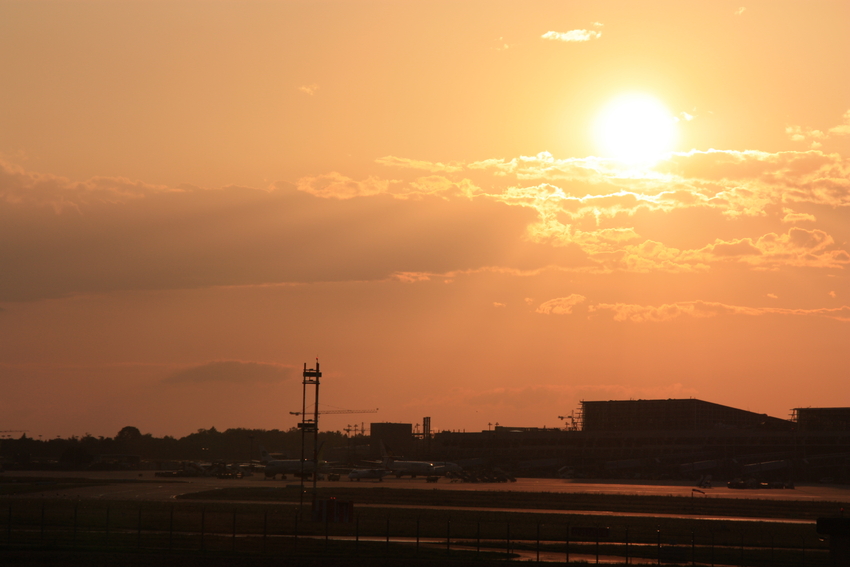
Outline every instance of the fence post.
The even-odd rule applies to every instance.
[[[43,501],[42,500],[41,512],[41,516],[40,535],[41,542],[43,545],[44,540],[45,522],[45,505]]]
[[[231,552],[235,552],[236,536],[236,530],[237,510],[238,509],[234,508],[232,518],[232,531],[231,548]]]
[[[629,530],[628,526],[626,526],[625,530],[625,561],[626,565],[629,565],[630,561],[629,554]]]
[[[419,552],[420,536],[420,518],[421,517],[417,516],[416,525],[416,546],[415,551],[417,556]]]
[[[510,555],[511,549],[511,542],[510,525],[510,521],[508,521],[507,524],[507,547],[506,545],[507,554]]]
[[[201,520],[200,549],[202,553],[205,551],[205,505],[201,512]]]
[[[142,519],[142,508],[140,504],[138,514],[137,537],[137,548],[141,548],[141,541]]]
[[[599,562],[599,546],[600,534],[600,530],[601,529],[597,528],[596,533],[596,543],[595,548],[596,560],[596,564],[600,563]]]
[[[295,519],[294,548],[294,552],[298,553],[297,552],[298,548],[299,530],[299,526],[300,508],[295,515]]]
[[[740,565],[743,566],[744,562],[744,536],[745,535],[741,534],[740,555]]]
[[[173,532],[174,510],[174,505],[172,504],[170,508],[169,534],[169,550],[173,549]]]
[[[661,541],[660,528],[658,528],[657,531],[657,564],[661,565]]]
[[[8,510],[7,533],[7,543],[11,543],[12,523],[12,503],[10,502],[8,506]]]
[[[692,531],[691,535],[692,551],[692,566],[695,566],[695,534],[693,530]]]
[[[448,554],[450,551],[450,538],[451,522],[450,518],[448,519],[447,520],[447,529],[446,544],[446,548]]]
[[[106,508],[106,547],[110,546],[109,545],[110,527],[110,508],[108,505]]]
[[[330,514],[328,508],[330,507],[328,503],[326,503],[324,511],[325,520],[324,524],[325,531],[324,552],[327,554],[328,545],[329,541],[329,518]]]
[[[389,516],[387,516],[386,521],[386,548],[387,552],[389,552],[390,540],[390,521]]]
[[[355,525],[355,555],[359,555],[359,515],[356,516]]]
[[[263,536],[262,553],[266,554],[267,535],[267,531],[268,509],[264,510],[263,532]]]
[[[540,561],[540,522],[537,522],[536,539],[536,560],[538,564]]]
[[[714,567],[714,532],[711,532],[711,567]]]
[[[570,558],[570,525],[571,524],[567,523],[566,537],[565,548],[566,556],[565,560],[567,564],[569,564]]]
[[[75,503],[74,507],[73,524],[73,535],[72,537],[73,547],[76,547],[77,524],[78,514],[78,504]]]
[[[480,532],[480,519],[477,523],[477,554],[480,555],[480,541],[481,537]]]

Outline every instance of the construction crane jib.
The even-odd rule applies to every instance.
[[[342,409],[330,410],[322,410],[318,412],[320,415],[335,414],[348,414],[371,413],[376,413],[379,411],[378,407],[373,409],[353,410]],[[297,412],[288,412],[292,415],[296,415],[297,416],[302,415],[302,412],[295,411]]]

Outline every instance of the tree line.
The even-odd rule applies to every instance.
[[[285,458],[299,458],[301,453],[302,434],[300,429],[294,427],[286,431],[237,428],[219,431],[214,427],[199,430],[180,439],[170,436],[156,437],[149,433],[144,434],[135,426],[125,426],[113,437],[76,436],[43,440],[27,437],[24,433],[20,438],[0,440],[0,458],[5,467],[28,466],[36,468],[78,468],[95,465],[99,457],[105,455],[134,455],[148,461],[165,460],[181,460],[247,462],[259,460],[262,448],[273,453],[282,453]],[[345,446],[351,441],[342,432],[319,432],[319,442],[325,449]],[[312,457],[312,435],[307,435],[308,458]]]

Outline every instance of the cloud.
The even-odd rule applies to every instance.
[[[782,218],[782,222],[786,223],[807,222],[816,222],[816,216],[807,213],[803,213],[795,212],[790,209],[786,208],[782,210],[785,214]]]
[[[567,297],[553,299],[545,302],[539,306],[536,310],[537,313],[562,315],[572,313],[572,308],[580,303],[584,302],[586,298],[584,296],[576,294],[572,294]]]
[[[837,126],[830,128],[829,132],[833,134],[844,135],[850,135],[850,109],[843,114],[844,122]]]
[[[569,407],[579,399],[658,399],[694,397],[699,394],[698,390],[684,386],[680,383],[665,384],[654,386],[638,386],[585,382],[566,384],[544,384],[510,387],[497,387],[486,389],[454,388],[442,395],[431,393],[424,397],[411,400],[407,407],[450,407],[469,412],[470,408],[486,409],[489,414],[512,410],[539,409],[543,406],[560,406],[553,410],[553,416],[565,411],[563,407]],[[505,425],[510,416],[498,418]]]
[[[846,223],[840,222],[850,207],[850,159],[816,150],[779,152],[709,150],[673,154],[650,169],[638,169],[595,157],[558,159],[550,153],[447,164],[390,156],[377,159],[377,166],[394,168],[392,179],[366,172],[357,178],[335,171],[302,177],[294,185],[280,182],[266,189],[239,187],[208,189],[186,186],[172,188],[119,178],[97,177],[80,182],[0,163],[0,301],[133,289],[182,289],[214,286],[343,281],[450,279],[489,270],[521,277],[548,269],[588,273],[707,273],[720,266],[736,265],[765,272],[793,268],[840,270],[848,268]],[[671,220],[689,218],[687,231],[672,230]]]
[[[643,273],[656,271],[677,272],[697,272],[710,270],[711,265],[719,263],[738,263],[765,270],[777,270],[783,267],[802,267],[824,269],[842,269],[850,263],[850,254],[837,246],[833,238],[820,229],[808,230],[795,227],[783,234],[769,233],[756,239],[744,238],[729,240],[717,239],[712,243],[700,249],[683,250],[648,240],[638,244],[628,244],[619,249],[589,251],[593,259],[595,254],[602,256],[598,260],[612,269]]]
[[[463,197],[470,198],[481,193],[480,189],[469,179],[462,179],[455,181],[443,176],[435,176],[422,177],[415,180],[411,181],[406,189],[394,193],[395,198],[410,198],[427,195],[436,195],[442,198],[457,197]]]
[[[311,96],[315,94],[319,88],[319,85],[315,84],[305,85],[299,86],[298,89],[299,91]]]
[[[636,323],[651,322],[667,322],[685,316],[696,318],[707,318],[728,315],[763,316],[768,314],[791,316],[806,316],[823,317],[850,322],[850,306],[844,306],[836,308],[802,309],[774,308],[755,308],[740,306],[727,305],[720,303],[700,301],[692,301],[652,306],[618,303],[603,303],[587,306],[590,313],[612,312],[614,321],[628,321]]]
[[[387,192],[390,181],[374,177],[370,177],[362,181],[356,181],[337,172],[332,172],[311,177],[304,177],[298,180],[297,190],[327,199],[351,199],[357,197],[369,196]]]
[[[807,142],[813,150],[822,147],[822,141],[828,137],[824,132],[816,129],[804,128],[796,125],[786,127],[785,131],[792,141],[799,142]]]
[[[576,29],[564,33],[552,31],[547,32],[541,36],[542,39],[566,42],[584,42],[600,38],[603,34],[597,30]]]
[[[207,189],[188,187],[173,189],[104,178],[77,183],[61,178],[0,166],[0,302],[126,290],[192,289],[223,286],[386,280],[396,273],[447,273],[501,265],[507,249],[523,250],[511,267],[541,268],[552,261],[542,249],[521,240],[534,212],[488,199],[470,199],[478,190],[469,180],[432,176],[417,178],[406,184],[372,176],[356,180],[336,172],[301,179],[297,187],[281,182],[266,190],[238,187]]]
[[[418,199],[428,195],[433,195],[445,198],[456,196],[471,197],[481,192],[475,184],[468,179],[453,180],[444,176],[434,175],[413,179],[405,183],[399,180],[390,180],[372,176],[360,181],[354,180],[336,172],[299,179],[297,186],[298,190],[326,199],[338,199],[343,200],[381,195],[390,195],[397,199]]]
[[[741,16],[739,15],[741,15],[745,12],[746,8],[747,7],[740,7],[735,11],[735,15]]]
[[[263,383],[274,383],[295,378],[298,374],[294,367],[282,365],[231,360],[211,362],[177,371],[171,374],[162,381],[169,383],[219,383],[223,382],[244,384]]]
[[[743,260],[756,265],[776,267],[777,265],[790,266],[805,266],[823,268],[840,268],[850,263],[850,254],[842,249],[836,248],[834,239],[823,231],[818,229],[810,230],[794,227],[784,234],[769,233],[759,238],[753,245],[760,253]]]
[[[504,37],[499,37],[498,41],[498,45],[497,45],[493,48],[497,51],[502,51],[506,50],[510,48],[510,46],[504,39]]]
[[[181,192],[159,185],[154,185],[122,178],[95,177],[83,182],[75,182],[60,176],[29,172],[18,166],[0,160],[0,204],[15,205],[25,205],[51,208],[58,213],[69,210],[79,211],[80,207],[88,205],[125,203],[168,192]]]
[[[464,170],[463,165],[453,164],[444,164],[437,162],[431,162],[406,158],[401,158],[393,156],[386,156],[381,158],[376,159],[375,162],[382,165],[393,167],[420,169],[432,172],[455,172]]]
[[[786,126],[785,131],[792,141],[799,142],[805,142],[809,144],[811,148],[816,149],[822,147],[823,141],[835,136],[850,135],[850,110],[847,110],[842,117],[844,122],[836,126],[831,127],[825,132],[821,130],[797,125]]]

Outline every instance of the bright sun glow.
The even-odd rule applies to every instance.
[[[673,149],[676,136],[676,120],[659,100],[649,95],[636,93],[632,93],[615,98],[605,107],[597,119],[594,128],[597,145],[606,157],[612,157],[624,162],[635,163],[645,163],[654,162]]]

